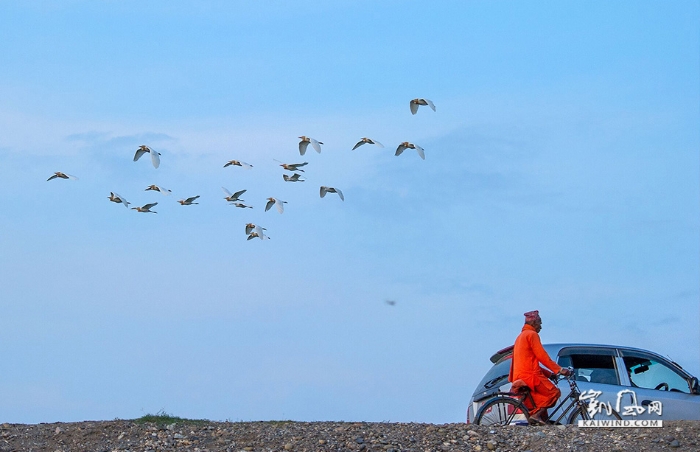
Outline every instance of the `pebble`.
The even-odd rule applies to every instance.
[[[118,420],[30,425],[2,424],[0,431],[0,450],[37,451],[37,444],[41,444],[40,450],[68,452],[68,443],[80,450],[111,451],[117,450],[121,452],[179,450],[206,452],[263,452],[274,451],[325,452],[345,450],[349,452],[454,451],[495,452],[504,451],[598,451],[603,452],[641,450],[700,450],[700,421],[664,421],[664,428],[609,429],[548,426],[538,427],[485,427],[460,423],[448,424],[345,422],[200,422],[178,421],[177,426],[170,424],[137,423],[133,421]]]

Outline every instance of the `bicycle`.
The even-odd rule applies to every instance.
[[[475,425],[530,425],[530,411],[525,405],[526,399],[536,410],[536,406],[530,392],[530,388],[525,387],[523,392],[499,392],[484,403],[477,413],[475,419]],[[579,420],[585,420],[612,419],[621,420],[621,416],[613,408],[609,413],[607,409],[599,410],[591,416],[588,410],[589,402],[580,399],[581,392],[573,376],[573,369],[569,368],[572,372],[569,376],[559,376],[566,379],[570,387],[570,391],[552,411],[547,423],[556,425],[565,423],[572,424],[577,424]]]

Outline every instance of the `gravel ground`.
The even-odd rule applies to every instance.
[[[163,424],[116,420],[72,423],[31,424],[0,424],[0,451],[44,451],[57,452],[80,451],[100,452],[125,451],[229,451],[233,452],[304,451],[376,451],[389,452],[412,451],[638,451],[680,450],[700,451],[700,421],[666,421],[663,428],[579,428],[575,426],[530,426],[493,428],[462,424],[310,422],[231,422],[185,421]]]

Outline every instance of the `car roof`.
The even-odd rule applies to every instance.
[[[647,350],[635,347],[604,344],[580,343],[549,343],[543,345],[548,354],[556,356],[562,349],[571,347],[592,348],[621,349],[646,353],[664,358],[657,353]],[[490,357],[491,362],[495,363],[502,359],[502,358],[512,354],[513,347],[512,345],[499,350]],[[666,357],[664,360],[668,360]]]

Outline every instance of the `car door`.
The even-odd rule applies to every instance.
[[[700,420],[700,395],[691,393],[689,382],[690,376],[684,373],[669,361],[658,355],[639,350],[619,349],[625,372],[624,378],[626,387],[616,403],[623,418],[631,419]]]
[[[573,367],[575,380],[583,396],[598,402],[598,406],[604,409],[603,404],[608,407],[614,408],[617,394],[622,388],[620,384],[620,373],[618,367],[617,350],[611,347],[578,346],[562,348],[558,355],[558,364],[563,367]],[[560,385],[563,397],[569,393],[570,389],[564,380]]]

